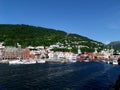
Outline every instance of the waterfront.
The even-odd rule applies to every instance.
[[[50,63],[40,64],[22,65],[16,65],[0,64],[0,90],[107,90],[111,88],[115,83],[118,78],[118,76],[120,73],[120,66],[118,65],[104,64],[106,63],[100,62],[78,62],[76,63],[64,63],[66,64],[60,63]]]

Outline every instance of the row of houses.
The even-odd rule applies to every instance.
[[[107,49],[108,50],[105,49],[100,52],[96,52],[98,51],[96,49],[95,52],[87,52],[83,54],[79,54],[76,59],[79,61],[80,60],[87,60],[85,59],[94,60],[112,60],[120,58],[120,54],[119,53],[117,54],[114,53],[114,49],[109,49],[111,50]]]
[[[48,49],[44,49],[44,47],[42,46],[35,47],[29,46],[24,49],[22,48],[21,47],[18,43],[17,45],[18,45],[17,49],[16,47],[12,47],[8,46],[10,47],[5,47],[1,45],[0,46],[0,58],[1,60],[6,59],[19,59],[17,58],[26,59],[30,58],[35,59],[39,59],[43,58],[54,59],[76,59],[76,54],[75,54],[71,52],[57,52],[51,51],[47,48]]]
[[[104,59],[115,58],[119,58],[120,56],[118,55],[114,55],[113,52],[114,50],[113,49],[109,50],[102,50],[101,52],[97,52],[97,50],[96,48],[94,52],[87,52],[83,54],[81,52],[80,47],[78,47],[78,53],[76,54],[72,52],[58,52],[50,51],[49,47],[48,49],[47,47],[46,50],[44,46],[39,46],[35,47],[29,46],[23,49],[22,47],[21,49],[21,45],[17,44],[18,47],[17,48],[15,47],[6,47],[1,44],[0,45],[0,57],[1,61],[3,59],[19,59],[17,58],[26,59],[30,58],[35,59],[39,59],[43,58],[54,59],[58,60],[56,59],[79,59],[77,60],[82,59],[80,60],[88,59],[88,58],[92,60],[97,59]]]
[[[5,48],[0,48],[0,57],[1,61],[3,59],[15,59],[22,58],[23,59],[32,58],[36,57],[32,54],[30,54],[30,50],[27,48],[19,50],[19,48],[11,47],[7,47]]]

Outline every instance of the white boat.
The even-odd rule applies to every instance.
[[[118,65],[118,61],[116,60],[114,60],[113,59],[112,64],[117,65]]]
[[[23,64],[23,62],[19,60],[13,60],[8,62],[10,63],[8,64]]]
[[[102,62],[107,63],[107,60],[101,60]]]
[[[23,63],[21,64],[35,64],[36,62],[37,61],[32,59],[28,59],[26,60],[22,60]]]
[[[17,65],[18,64],[35,64],[36,62],[37,61],[30,59],[26,59],[28,60],[13,60],[9,61],[9,64]]]
[[[87,58],[86,60],[82,60],[85,62],[89,62],[89,60]]]
[[[107,64],[113,64],[113,61],[111,60],[106,61]]]
[[[42,59],[39,59],[35,62],[40,63],[45,63],[46,61]]]
[[[69,59],[70,64],[71,63],[75,63],[77,61],[73,59]]]

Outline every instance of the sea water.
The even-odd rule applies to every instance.
[[[120,66],[118,65],[107,64],[102,62],[78,62],[74,63],[50,63],[40,64],[22,65],[14,65],[0,64],[0,90],[109,90],[115,83],[120,73]]]

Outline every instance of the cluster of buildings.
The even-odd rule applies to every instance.
[[[40,46],[36,47],[29,46],[23,49],[23,47],[22,49],[20,45],[18,45],[17,49],[16,47],[12,47],[8,46],[6,47],[1,44],[0,45],[0,60],[5,60],[8,59],[6,60],[20,59],[18,58],[23,59],[28,59],[30,58],[35,60],[36,59],[42,59],[46,58],[51,60],[54,59],[54,60],[57,59],[55,60],[62,59],[69,59],[73,58],[71,59],[76,59],[76,55],[78,55],[73,53],[74,52],[57,52],[51,51],[47,48],[48,49],[44,49],[44,46]]]
[[[20,59],[18,58],[23,59],[28,59],[30,58],[34,60],[37,59],[42,59],[46,58],[50,60],[60,60],[67,59],[71,60],[69,59],[79,60],[77,61],[82,60],[87,60],[85,59],[94,60],[103,60],[103,59],[105,60],[113,58],[119,58],[119,53],[118,55],[114,55],[114,51],[112,48],[111,50],[107,49],[100,51],[102,52],[97,52],[97,50],[96,48],[94,52],[91,52],[81,53],[80,46],[78,49],[78,53],[76,54],[72,52],[55,52],[50,50],[51,47],[46,47],[46,48],[43,46],[39,46],[35,47],[29,46],[23,49],[22,47],[21,49],[21,45],[17,44],[17,47],[13,47],[7,46],[6,47],[1,44],[3,43],[0,43],[0,60],[4,60],[8,59],[6,60]]]
[[[78,54],[76,58],[79,62],[79,60],[118,60],[119,57],[120,59],[120,54],[119,53],[115,54],[114,51],[114,49],[105,49],[100,51],[102,52],[97,52],[97,51],[96,47],[94,52],[88,52],[81,54],[83,53],[79,53],[79,56]]]

